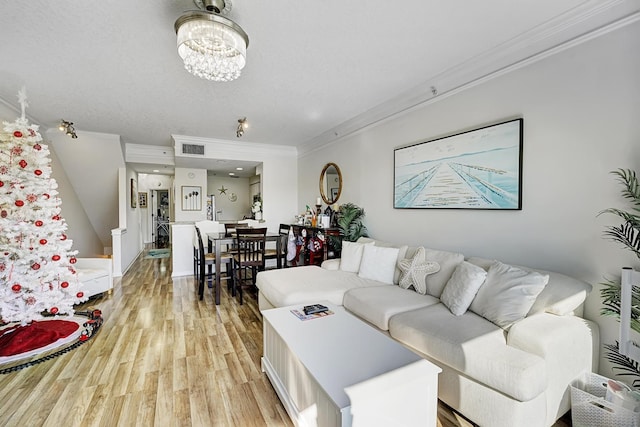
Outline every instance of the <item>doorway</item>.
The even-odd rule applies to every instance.
[[[166,247],[168,246],[169,242],[170,204],[170,192],[166,189],[161,190],[152,190],[152,239],[155,246],[159,248]]]

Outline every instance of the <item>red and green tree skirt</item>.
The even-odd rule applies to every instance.
[[[58,196],[57,183],[51,176],[51,162],[49,149],[43,142],[37,126],[29,123],[25,117],[26,97],[22,91],[19,96],[23,115],[12,123],[4,122],[0,137],[0,324],[18,322],[24,326],[47,315],[73,315],[73,305],[86,300],[74,266],[77,252],[72,250],[72,242],[66,235],[67,225],[61,214],[61,200]]]

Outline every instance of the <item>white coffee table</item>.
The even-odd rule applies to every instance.
[[[295,425],[300,426],[413,426],[435,426],[437,409],[437,378],[440,368],[432,364],[338,306],[322,301],[334,314],[325,317],[302,321],[292,313],[292,309],[302,310],[302,306],[284,307],[263,311],[264,345],[262,368],[269,378]]]

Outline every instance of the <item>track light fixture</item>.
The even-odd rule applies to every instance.
[[[59,130],[66,133],[66,135],[70,136],[72,139],[76,139],[77,135],[75,129],[73,125],[73,122],[69,122],[63,119],[62,119],[58,127]]]
[[[244,131],[248,126],[247,120],[245,116],[244,118],[238,120],[238,124],[237,128],[236,133],[237,138],[243,137]]]

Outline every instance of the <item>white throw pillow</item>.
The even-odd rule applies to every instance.
[[[480,288],[485,280],[487,273],[483,268],[469,263],[465,261],[458,265],[441,295],[441,301],[454,315],[459,316],[465,313],[471,304]]]
[[[423,295],[427,293],[426,275],[437,273],[440,269],[439,263],[433,262],[429,262],[425,261],[425,247],[418,247],[413,257],[409,259],[405,259],[399,262],[398,266],[402,273],[399,280],[399,286],[405,289],[413,287],[415,291]]]
[[[524,318],[531,308],[540,293],[548,282],[550,276],[524,270],[496,261],[489,268],[485,282],[481,287],[471,305],[470,310],[507,330],[512,324]]]
[[[368,245],[373,246],[373,242],[367,243],[359,243],[346,241],[342,241],[342,246],[340,266],[340,270],[350,272],[358,273],[362,257],[364,245]]]
[[[365,279],[370,279],[389,284],[393,284],[395,269],[400,248],[380,247],[373,245],[365,245],[363,249],[362,259],[360,265],[358,276]]]

